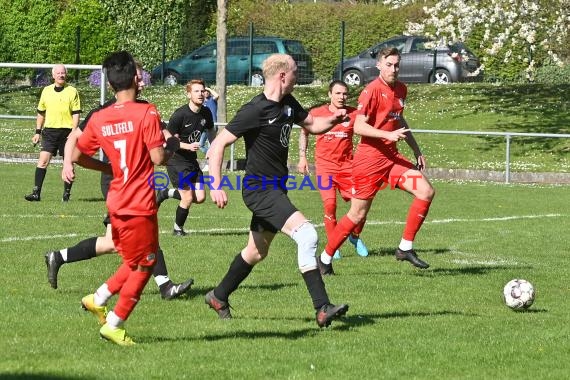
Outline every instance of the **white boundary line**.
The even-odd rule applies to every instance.
[[[509,221],[527,219],[555,218],[560,217],[569,217],[565,214],[544,214],[542,215],[530,215],[510,216],[486,218],[475,219],[459,218],[442,219],[438,220],[426,221],[427,224],[465,223],[480,222],[494,222]],[[66,234],[20,237],[8,237],[0,239],[0,243],[4,243],[24,241],[43,240],[78,237],[83,236],[91,236],[94,234],[84,234],[73,233]],[[189,233],[194,234],[231,233],[246,233],[250,230],[245,226],[244,228],[218,228],[194,230],[185,230]],[[366,225],[402,225],[406,222],[400,221],[381,221],[367,220]],[[159,234],[171,234],[172,230],[162,230]],[[14,217],[6,215],[2,215],[3,218]],[[324,224],[316,224],[317,227],[322,227]],[[39,215],[30,215],[30,217]],[[73,216],[64,216],[68,218]],[[96,217],[101,218],[101,216]]]

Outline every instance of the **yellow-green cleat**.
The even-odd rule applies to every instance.
[[[81,302],[83,309],[90,312],[97,317],[100,325],[106,324],[107,308],[106,306],[96,306],[94,302],[94,294],[90,294],[82,298]]]
[[[121,346],[130,346],[135,345],[135,342],[126,334],[126,330],[122,328],[114,328],[110,327],[106,322],[100,329],[100,336],[104,339],[112,342]]]

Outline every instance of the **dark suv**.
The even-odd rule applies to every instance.
[[[262,62],[273,53],[285,53],[291,55],[296,61],[298,68],[297,84],[308,84],[314,80],[314,76],[311,58],[300,41],[273,37],[254,37],[252,41],[252,51],[250,64],[250,37],[228,38],[226,50],[227,60],[226,66],[227,70],[226,76],[228,84],[249,84],[253,82],[257,84],[262,84]],[[216,56],[217,46],[215,41],[205,45],[178,59],[165,62],[164,73],[164,84],[171,84],[184,83],[191,79],[203,79],[209,84],[213,84],[216,79]],[[160,65],[151,71],[152,82],[160,82],[162,66]]]
[[[380,43],[362,52],[357,56],[344,59],[342,66],[342,73],[340,62],[336,67],[333,75],[334,79],[342,79],[348,84],[354,86],[366,84],[379,76],[379,71],[376,66],[378,52],[385,47],[392,46],[399,49],[401,56],[399,79],[407,83],[445,83],[469,81],[478,81],[482,79],[482,75],[478,69],[480,65],[479,59],[462,43],[456,43],[450,46],[437,46],[437,58],[434,63],[434,52],[433,43],[429,38],[420,36],[396,36]]]

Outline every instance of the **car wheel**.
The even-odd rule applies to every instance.
[[[164,79],[164,84],[168,85],[173,86],[179,83],[180,81],[180,75],[177,73],[173,71],[168,71],[165,76]]]
[[[363,80],[361,71],[355,70],[349,70],[344,73],[343,78],[344,82],[348,84],[346,85],[353,86],[359,86],[363,84]]]
[[[443,69],[436,69],[436,70],[433,74],[430,79],[430,82],[436,84],[446,84],[451,83],[451,79],[450,74],[447,70]]]

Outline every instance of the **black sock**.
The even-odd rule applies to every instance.
[[[187,219],[189,213],[189,209],[182,208],[179,204],[176,211],[175,222],[181,229],[184,225]]]
[[[227,301],[231,293],[235,291],[240,284],[245,280],[252,270],[253,266],[244,261],[240,252],[231,263],[228,271],[218,286],[214,290],[214,295],[219,299],[223,301]]]
[[[96,256],[96,245],[97,237],[93,237],[84,240],[80,242],[76,245],[72,247],[68,248],[67,255],[67,262],[73,262],[87,260],[92,258]]]
[[[325,287],[322,277],[318,269],[315,269],[301,274],[305,282],[313,303],[314,307],[317,311],[319,309],[324,305],[330,303]]]
[[[179,192],[176,188],[171,198],[179,200],[181,200],[181,197]]]
[[[163,252],[159,247],[157,252],[155,265],[153,269],[153,276],[168,276],[168,274]]]
[[[71,187],[72,189],[73,182],[64,182],[64,193],[68,193],[68,195],[71,191]]]
[[[38,188],[38,193],[42,192],[41,191],[46,174],[47,170],[46,168],[42,168],[36,167],[35,174],[35,187]]]

